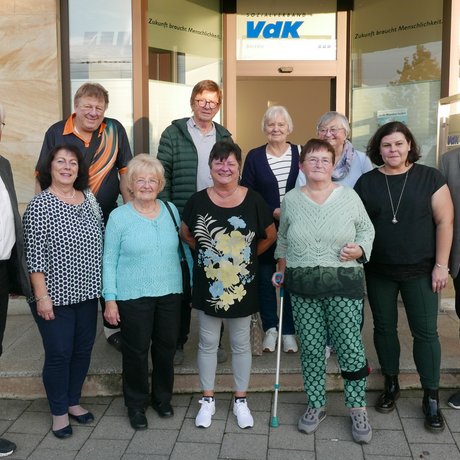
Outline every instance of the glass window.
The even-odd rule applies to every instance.
[[[351,114],[353,145],[360,150],[365,150],[368,141],[378,126],[392,120],[403,121],[408,125],[422,148],[421,162],[432,166],[436,164],[437,108],[440,95],[442,20],[442,0],[426,0],[401,2],[397,0],[355,0],[355,8],[352,14],[351,37],[352,42],[351,89]]]
[[[174,119],[186,117],[191,114],[190,97],[193,86],[201,80],[210,79],[220,84],[222,79],[222,19],[219,0],[202,0],[196,3],[184,0],[171,0],[160,2],[156,0],[149,0],[148,22],[149,70],[150,142],[150,152],[156,155],[160,138],[163,131]],[[214,120],[220,122],[220,111]]]
[[[132,143],[133,110],[132,103],[132,27],[131,0],[69,0],[69,31],[70,53],[71,87],[72,96],[81,85],[88,81],[93,81],[101,84],[108,90],[110,103],[106,115],[118,119],[124,126]]]

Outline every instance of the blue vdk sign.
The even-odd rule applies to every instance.
[[[303,24],[304,21],[277,21],[274,23],[266,23],[266,21],[260,21],[256,22],[252,21],[247,21],[247,38],[258,38],[262,34],[262,38],[300,38],[298,31],[299,27]]]

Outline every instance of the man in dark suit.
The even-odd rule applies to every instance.
[[[29,298],[31,294],[30,282],[25,259],[21,217],[18,210],[18,206],[10,163],[6,158],[0,156],[0,213],[1,217],[0,222],[0,357],[3,350],[2,345],[7,316],[9,293],[22,294]],[[0,437],[0,457],[8,456],[14,452],[16,445],[12,442]],[[5,121],[5,110],[0,102],[0,141]]]
[[[454,206],[454,231],[449,263],[450,273],[452,277],[455,291],[455,307],[457,315],[460,319],[460,227],[460,148],[457,148],[442,155],[440,163],[440,170],[445,177],[449,188]],[[455,409],[460,409],[460,392],[456,392],[448,399],[448,405]]]

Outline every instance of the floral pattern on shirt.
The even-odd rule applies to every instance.
[[[237,301],[241,301],[246,294],[245,285],[251,282],[255,276],[247,269],[251,261],[251,244],[255,236],[253,231],[245,235],[238,230],[246,228],[246,223],[242,218],[233,216],[227,220],[233,229],[218,227],[211,228],[215,220],[207,214],[197,217],[196,235],[200,240],[200,248],[198,252],[198,264],[203,267],[207,278],[211,281],[209,287],[211,298],[208,302],[217,310],[222,309],[226,312]]]

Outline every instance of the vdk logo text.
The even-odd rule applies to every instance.
[[[298,31],[299,27],[303,24],[304,21],[277,21],[274,23],[266,23],[266,21],[260,21],[256,22],[252,21],[247,21],[247,38],[258,38],[262,34],[262,38],[300,38]]]

